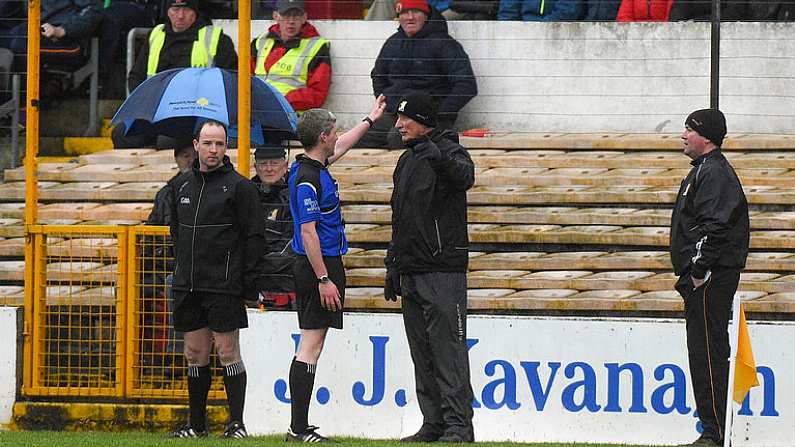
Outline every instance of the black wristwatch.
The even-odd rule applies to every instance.
[[[367,122],[370,128],[371,127],[372,127],[374,123],[373,120],[368,117],[370,116],[367,116],[362,119],[362,122]]]
[[[318,283],[323,284],[329,283],[330,281],[329,277],[327,275],[323,275],[318,278]]]

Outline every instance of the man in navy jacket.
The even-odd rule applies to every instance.
[[[477,83],[467,54],[459,42],[448,34],[447,23],[440,13],[429,6],[426,0],[400,0],[396,5],[399,17],[400,27],[383,45],[371,73],[374,96],[383,94],[386,98],[386,112],[359,142],[356,147],[403,148],[402,140],[394,127],[397,117],[396,111],[399,101],[403,96],[415,93],[431,95],[438,110],[438,127],[452,130],[460,110],[477,94]]]

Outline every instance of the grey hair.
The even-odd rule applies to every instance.
[[[319,142],[320,133],[330,133],[337,120],[334,114],[325,109],[319,108],[315,108],[306,111],[300,118],[297,127],[299,139],[305,150],[313,149]]]

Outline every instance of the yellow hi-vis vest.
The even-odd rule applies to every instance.
[[[218,44],[222,30],[221,28],[209,25],[203,27],[199,30],[197,40],[193,42],[191,57],[191,67],[214,67],[214,59],[217,52]],[[149,50],[147,70],[147,78],[156,75],[158,66],[160,54],[164,44],[166,35],[164,24],[159,24],[152,29],[149,36]]]
[[[256,43],[257,57],[255,68],[255,74],[270,84],[284,95],[294,90],[306,87],[310,62],[320,50],[328,41],[320,37],[304,38],[300,40],[300,45],[287,51],[279,60],[270,67],[270,71],[266,71],[265,62],[275,43],[274,38],[267,38],[267,32],[258,38]]]

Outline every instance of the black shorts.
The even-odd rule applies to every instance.
[[[204,328],[208,328],[214,332],[220,333],[231,332],[235,330],[248,327],[247,315],[245,305],[239,297],[201,292],[187,292],[175,291],[175,302],[177,306],[173,312],[174,330],[182,332],[189,332]]]
[[[303,256],[298,256],[294,265],[297,310],[300,329],[323,329],[328,328],[343,329],[343,310],[331,311],[324,309],[321,304],[317,277],[307,257]],[[330,279],[338,288],[340,295],[340,300],[344,307],[346,279],[341,257],[324,257],[322,257]]]

